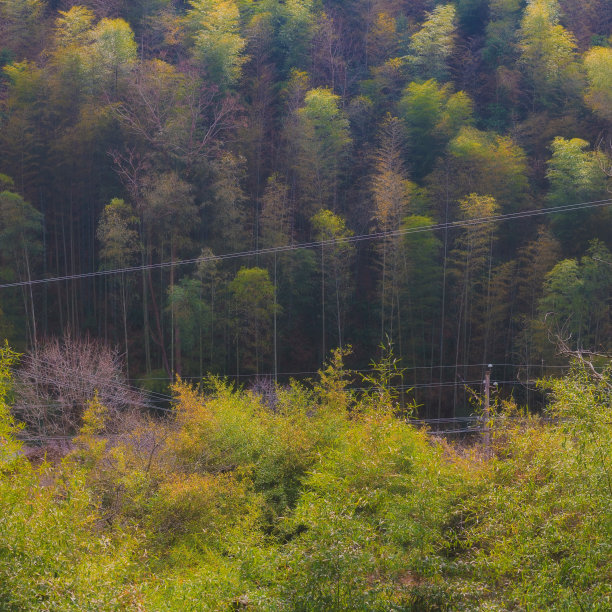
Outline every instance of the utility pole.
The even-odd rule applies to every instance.
[[[490,384],[492,364],[488,364],[485,374],[484,387],[485,394],[484,405],[484,439],[485,453],[488,458],[490,454],[491,437],[490,432]]]

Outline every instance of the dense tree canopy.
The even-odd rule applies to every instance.
[[[0,0],[0,171],[3,175],[0,199],[0,269],[3,283],[27,283],[1,289],[2,328],[19,348],[33,347],[46,336],[86,332],[122,347],[132,377],[198,376],[207,371],[244,376],[313,371],[333,346],[354,345],[354,365],[364,368],[381,340],[389,337],[410,372],[423,411],[454,412],[467,407],[456,388],[480,373],[478,363],[499,363],[502,380],[515,381],[517,369],[553,358],[548,339],[563,327],[583,349],[603,349],[610,326],[610,277],[604,273],[612,238],[610,209],[612,72],[612,10],[606,1],[540,0],[459,0],[455,2],[296,0],[88,1]],[[66,277],[59,283],[26,284],[42,277]],[[490,225],[487,216],[513,217]]]

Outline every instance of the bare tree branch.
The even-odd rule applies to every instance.
[[[56,436],[73,435],[80,427],[82,414],[88,403],[97,392],[100,401],[109,411],[109,426],[113,427],[121,413],[147,406],[143,396],[127,384],[123,368],[123,362],[117,350],[89,337],[77,338],[69,334],[61,340],[54,338],[42,343],[36,353],[29,353],[22,359],[22,365],[15,377],[15,392],[16,398],[13,410],[17,418],[25,423],[29,434],[37,436]]]

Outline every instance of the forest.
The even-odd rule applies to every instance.
[[[543,610],[608,611],[612,599],[612,1],[595,0],[0,0],[0,590],[0,611],[136,611],[387,612]]]
[[[501,394],[537,408],[543,404],[534,379],[562,371],[568,360],[557,355],[559,343],[574,351],[602,351],[611,340],[611,238],[612,6],[608,0],[458,0],[452,4],[430,0],[91,0],[0,0],[0,332],[16,350],[37,355],[53,337],[89,337],[118,348],[133,384],[165,393],[175,376],[200,381],[207,373],[228,376],[245,385],[313,376],[334,347],[353,347],[349,367],[365,371],[389,342],[405,370],[398,386],[412,390],[423,416],[452,416],[470,411],[468,385],[481,385],[484,365],[490,363]]]

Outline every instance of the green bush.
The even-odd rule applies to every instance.
[[[6,347],[0,354],[0,610],[203,610],[320,611],[361,610],[384,611],[549,609],[607,610],[612,607],[612,489],[610,457],[612,446],[610,373],[577,367],[563,380],[551,380],[550,422],[507,406],[495,417],[490,456],[476,444],[473,448],[437,441],[398,418],[395,401],[375,380],[374,391],[359,400],[348,388],[340,352],[336,354],[311,391],[297,384],[278,390],[272,408],[257,395],[212,379],[207,394],[179,382],[175,387],[175,411],[170,419],[132,418],[117,435],[103,436],[106,410],[96,399],[89,404],[73,453],[56,465],[33,466],[23,455],[15,434],[20,430],[5,405],[10,395],[10,365],[15,357]]]
[[[319,610],[349,610],[374,609],[387,610],[394,606],[410,606],[414,585],[427,583],[430,587],[439,583],[438,564],[432,559],[442,545],[441,528],[458,487],[458,471],[444,461],[441,448],[431,444],[426,435],[387,414],[366,413],[362,418],[355,419],[334,448],[329,450],[313,470],[305,484],[306,493],[301,497],[295,511],[287,521],[286,529],[294,534],[280,556],[285,575],[281,583],[281,590],[288,609]]]
[[[495,454],[481,480],[460,511],[473,519],[466,522],[462,535],[463,575],[470,585],[472,605],[490,609],[531,609],[608,610],[612,605],[612,501],[610,452],[612,448],[611,399],[609,376],[594,382],[580,367],[564,380],[547,381],[553,393],[550,415],[558,420],[551,424],[534,417],[519,420],[503,419],[494,441]]]

